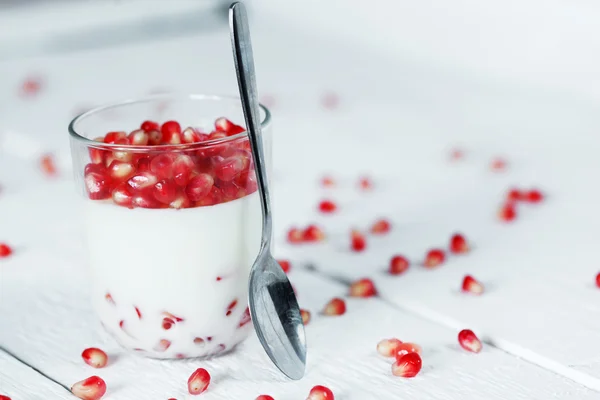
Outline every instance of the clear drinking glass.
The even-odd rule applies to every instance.
[[[92,303],[103,325],[124,347],[155,358],[178,358],[211,356],[230,349],[248,336],[252,326],[247,305],[247,284],[249,270],[259,250],[261,230],[261,211],[249,141],[243,127],[243,116],[240,99],[205,95],[159,95],[93,109],[75,118],[69,128],[76,183],[82,198],[92,286]],[[271,120],[269,111],[261,106],[261,117],[268,172],[271,164]],[[178,121],[181,127],[179,135],[176,124],[167,121]]]

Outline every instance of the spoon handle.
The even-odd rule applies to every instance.
[[[229,19],[236,70],[242,105],[253,155],[258,186],[260,195],[263,214],[263,230],[261,246],[264,250],[270,246],[272,226],[270,200],[270,196],[268,188],[265,158],[263,148],[258,97],[256,86],[254,62],[246,9],[243,3],[237,2],[230,7]]]

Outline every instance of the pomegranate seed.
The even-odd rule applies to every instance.
[[[300,309],[300,313],[302,318],[303,324],[306,325],[310,322],[311,317],[311,313],[308,310]]]
[[[124,329],[124,325],[125,321],[124,320],[120,320],[122,321],[119,321],[119,327],[122,329]]]
[[[505,222],[509,222],[513,221],[516,217],[517,215],[515,207],[513,203],[507,203],[500,207],[498,211],[498,217],[501,221]]]
[[[149,189],[153,187],[158,181],[157,176],[150,172],[140,172],[135,175],[128,180],[127,183],[131,188],[137,191],[144,191],[145,189]]]
[[[162,328],[166,330],[169,330],[175,323],[172,319],[165,317],[162,322]]]
[[[145,146],[147,145],[149,141],[149,137],[148,133],[141,129],[139,129],[131,132],[128,137],[129,138],[129,142],[133,145],[140,146]]]
[[[492,170],[497,172],[502,171],[506,169],[507,163],[504,159],[500,158],[496,158],[492,160],[490,167]]]
[[[116,304],[111,294],[110,293],[106,293],[105,296],[105,300],[110,304],[114,306]]]
[[[329,200],[324,200],[319,203],[319,210],[324,213],[332,213],[336,211],[337,207],[335,203]]]
[[[351,235],[351,249],[354,251],[359,252],[363,251],[366,247],[366,239],[363,234],[356,230],[352,230]]]
[[[402,342],[395,338],[390,339],[385,339],[380,341],[377,345],[377,349],[378,353],[386,357],[393,357],[397,354],[398,346],[402,344]]]
[[[328,176],[326,176],[322,178],[321,182],[322,186],[327,187],[331,187],[335,186],[335,182],[334,179]]]
[[[162,315],[177,322],[181,322],[185,320],[184,319],[173,314],[168,312],[162,312]]]
[[[483,293],[484,289],[483,285],[470,275],[466,275],[463,280],[462,286],[462,290],[469,293],[476,294],[478,295]]]
[[[227,132],[227,136],[231,136],[245,131],[245,128],[232,123],[232,122],[222,116],[215,121],[215,127],[217,131]]]
[[[132,206],[135,207],[151,209],[162,208],[163,204],[154,199],[152,193],[142,193],[140,194],[135,194],[132,199]]]
[[[404,355],[410,353],[416,353],[420,355],[422,351],[421,347],[417,344],[408,342],[404,342],[397,346],[396,351],[396,359],[398,359]]]
[[[510,189],[507,195],[507,201],[512,202],[522,200],[524,199],[525,195],[524,193],[517,189]]]
[[[73,395],[81,399],[86,400],[96,400],[101,399],[106,392],[106,384],[104,380],[97,376],[92,376],[76,383],[71,387],[71,391]]]
[[[174,180],[176,184],[183,187],[187,185],[191,177],[192,171],[194,167],[194,163],[191,157],[187,155],[178,155],[175,159],[173,163],[173,172]]]
[[[236,306],[238,302],[238,300],[236,299],[232,301],[227,308],[226,316],[232,315],[231,314],[233,310]]]
[[[405,257],[398,255],[395,256],[391,258],[390,264],[389,273],[393,275],[398,275],[404,273],[409,267],[409,262]]]
[[[201,173],[191,179],[185,189],[185,193],[190,200],[194,202],[199,201],[208,196],[212,189],[213,189],[214,181],[213,177],[210,175],[205,173]]]
[[[205,344],[205,343],[204,339],[200,338],[201,337],[197,337],[193,339],[194,344],[201,346],[204,346]]]
[[[137,165],[136,170],[139,172],[149,172],[150,170],[150,157],[146,156],[141,156],[141,157],[137,159]]]
[[[452,161],[456,161],[461,159],[464,158],[464,151],[460,149],[453,149],[450,154],[450,158]]]
[[[482,345],[480,341],[474,333],[470,330],[464,330],[460,331],[458,335],[458,339],[460,346],[466,350],[471,352],[478,353],[481,351]]]
[[[160,128],[159,124],[155,122],[147,120],[146,120],[140,126],[142,130],[148,133],[155,130],[159,130]]]
[[[287,238],[290,243],[298,243],[303,242],[304,238],[304,233],[302,230],[295,228],[291,228],[288,232]]]
[[[177,196],[177,187],[172,180],[162,180],[157,182],[154,186],[153,195],[156,200],[164,204],[169,204],[174,201]]]
[[[132,177],[135,173],[135,167],[131,163],[127,162],[123,162],[115,160],[109,165],[108,170],[111,177],[115,182],[125,181]]]
[[[445,260],[445,255],[443,251],[439,249],[432,249],[427,253],[426,258],[424,262],[424,266],[427,268],[433,268],[438,266],[442,264]]]
[[[99,164],[88,164],[84,175],[84,182],[89,198],[93,200],[100,200],[108,198],[111,196],[111,189],[112,181],[107,170]],[[95,168],[87,168],[92,166]]]
[[[334,400],[334,395],[332,391],[328,388],[324,386],[320,385],[317,385],[312,388],[306,400]]]
[[[206,196],[196,203],[197,206],[208,206],[218,204],[224,202],[224,195],[220,189],[214,186],[210,189],[210,192]],[[187,193],[187,188],[186,191]]]
[[[417,375],[421,369],[422,365],[422,361],[419,354],[412,352],[404,355],[396,360],[396,361],[392,366],[392,374],[400,377],[411,378]]]
[[[86,348],[82,353],[82,357],[85,363],[95,368],[102,368],[106,366],[108,360],[108,356],[103,350],[96,348]]]
[[[214,131],[209,134],[208,139],[209,140],[213,140],[222,139],[227,137],[227,133],[220,131]],[[214,156],[222,152],[225,149],[221,146],[217,146],[219,147],[212,148],[208,153],[206,153],[207,156],[212,155]]]
[[[352,283],[349,290],[349,296],[354,297],[372,297],[378,294],[374,284],[372,280],[367,278],[364,278],[359,280]]]
[[[268,395],[260,395],[254,400],[274,400],[274,398],[272,396]]]
[[[201,141],[201,137],[200,135],[195,129],[188,127],[183,131],[181,135],[183,143],[192,143],[199,142]]]
[[[524,196],[524,200],[530,203],[539,203],[544,199],[544,195],[538,190],[537,189],[533,189],[527,192],[526,192]]]
[[[58,172],[53,159],[52,155],[43,155],[40,161],[42,170],[47,176],[56,176]]]
[[[209,386],[211,377],[207,370],[202,368],[198,368],[189,378],[188,381],[188,390],[190,394],[194,395],[198,395],[204,392]]]
[[[134,307],[136,313],[139,319],[143,318],[142,317],[141,311],[140,311],[138,307]]]
[[[104,162],[105,154],[106,156],[106,151],[96,148],[90,147],[88,150],[89,156],[90,154],[90,159],[93,164],[100,164]],[[99,137],[93,140],[103,142],[103,137]]]
[[[115,204],[119,205],[124,207],[133,208],[133,195],[129,186],[125,183],[120,183],[112,192],[112,199]]]
[[[390,222],[384,219],[380,219],[374,223],[370,230],[372,234],[383,234],[387,233],[391,230],[391,226]]]
[[[373,185],[369,177],[363,177],[359,179],[359,187],[363,190],[371,190],[373,187]]]
[[[187,196],[183,192],[179,192],[177,196],[169,205],[170,208],[177,209],[187,208],[191,207],[191,202]]]
[[[163,153],[156,156],[151,160],[150,165],[150,171],[156,174],[159,179],[169,179],[173,177],[173,170],[174,156],[170,154]]]
[[[13,253],[13,251],[11,247],[5,243],[0,243],[0,258],[5,258],[9,256]]]
[[[0,400],[11,400],[11,398],[7,396],[3,395],[0,394]]]
[[[314,225],[309,225],[306,229],[303,234],[303,240],[306,241],[311,242],[322,241],[325,237],[325,235],[323,231],[318,227]]]
[[[120,139],[125,139],[127,136],[125,132],[120,131],[118,132],[110,132],[105,135],[104,139],[104,143],[110,144],[114,144]]]
[[[451,237],[450,244],[450,251],[453,253],[457,254],[466,253],[470,250],[468,244],[466,240],[462,234],[455,234]]]
[[[216,165],[215,166],[215,176],[219,179],[223,181],[231,181],[243,171],[244,167],[244,161],[239,157],[230,157],[223,160]]]
[[[248,307],[247,306],[238,325],[240,328],[247,324],[251,321],[251,317],[250,312]]]
[[[596,286],[600,288],[600,274],[599,272],[596,276]],[[0,245],[0,258],[2,255],[2,245]]]
[[[160,145],[162,142],[162,133],[158,130],[153,130],[149,132],[148,131],[149,139],[148,144],[151,145]]]
[[[343,299],[339,298],[333,298],[325,307],[322,313],[325,315],[330,316],[334,316],[343,315],[346,311],[346,305]]]
[[[159,342],[153,349],[158,352],[164,352],[170,347],[171,343],[170,341],[165,339],[161,339]]]
[[[290,271],[291,265],[289,261],[285,260],[278,260],[278,262],[282,269],[286,274]]]
[[[38,94],[41,89],[43,81],[40,77],[29,77],[22,83],[21,90],[22,95],[27,96],[32,96]]]
[[[160,129],[162,136],[162,142],[166,143],[177,144],[175,143],[170,143],[174,136],[179,136],[181,133],[181,127],[179,123],[175,121],[168,121],[163,123]]]
[[[207,339],[207,341],[210,341],[208,342],[212,341],[212,336],[208,336]]]
[[[174,132],[168,142],[164,142],[165,144],[178,145],[182,143],[182,137],[181,133],[178,133]]]

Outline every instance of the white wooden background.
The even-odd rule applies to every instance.
[[[379,26],[366,9],[359,19],[354,8],[335,20],[337,2],[310,14],[311,0],[302,9],[262,1],[253,36],[261,92],[275,100],[275,217],[278,255],[293,260],[290,278],[298,290],[300,304],[314,313],[308,328],[309,358],[306,378],[290,383],[275,372],[253,336],[233,353],[213,360],[160,362],[123,353],[99,327],[88,302],[85,257],[71,179],[66,125],[79,107],[143,95],[156,88],[189,92],[234,93],[236,89],[227,31],[223,28],[186,38],[67,54],[7,60],[0,63],[0,239],[14,246],[15,256],[0,262],[0,393],[16,399],[73,398],[64,387],[95,373],[107,380],[107,400],[186,398],[186,378],[198,367],[208,368],[214,378],[205,399],[250,399],[265,392],[279,400],[304,399],[313,385],[326,384],[340,400],[389,399],[600,399],[599,289],[594,286],[600,223],[597,182],[600,116],[596,102],[598,83],[597,35],[590,35],[595,7],[583,0],[536,8],[536,1],[522,3],[521,16],[512,21],[506,12],[495,14],[500,22],[489,27],[482,22],[502,6],[499,1],[484,10],[471,1],[456,2],[466,9],[461,18],[443,18],[447,10],[427,1],[421,8],[403,1],[395,14],[406,23],[420,16],[423,24],[413,22],[412,31]],[[391,335],[423,345],[423,371],[413,380],[392,377],[389,362],[375,354],[376,342]],[[511,225],[500,224],[494,216],[508,186],[539,187],[548,195],[543,205],[519,207],[519,218]],[[331,297],[345,295],[347,281],[366,276],[375,279],[380,298],[348,301],[348,314],[337,318],[319,317],[318,312]],[[416,265],[429,247],[444,247],[454,231],[464,232],[473,245],[472,254],[453,258],[434,271]],[[360,255],[347,251],[350,226],[365,227],[378,216],[389,217],[395,225],[391,235],[369,241],[368,250]],[[314,221],[325,227],[329,238],[324,244],[295,247],[282,240],[291,224],[305,225]],[[515,30],[525,36],[523,17],[538,10],[540,20],[554,23],[564,39],[556,43],[539,33],[520,42]],[[81,362],[80,351],[93,345],[105,349],[114,361],[104,370],[94,370]],[[468,354],[459,348],[455,337],[460,329],[473,328],[485,342],[481,354]],[[36,159],[42,151],[55,153],[61,169],[60,178],[51,181],[40,173]],[[407,274],[392,279],[383,272],[392,254],[403,253],[414,262]],[[486,294],[475,298],[459,293],[461,278],[469,272],[486,284]],[[44,77],[42,91],[31,99],[17,96],[22,81],[35,73]],[[457,41],[451,57],[424,32],[435,27]],[[342,206],[339,214],[324,217],[314,210],[318,200],[330,196]],[[353,183],[362,173],[371,174],[376,186],[370,195],[358,194]],[[323,190],[317,183],[323,173],[330,173],[342,182],[337,189]],[[510,165],[504,173],[491,173],[488,165],[494,156],[504,156]],[[328,111],[320,105],[324,93],[339,94],[340,108]],[[448,150],[458,145],[468,152],[464,162],[448,163]],[[397,45],[388,49],[372,39],[395,32]],[[480,37],[492,41],[489,52],[463,27],[475,26]],[[483,61],[485,57],[504,61],[504,71]],[[356,36],[361,22],[372,35]],[[538,32],[556,32],[540,21]],[[312,30],[297,22],[299,14],[309,22]],[[529,54],[519,70],[518,55]],[[504,43],[496,33],[508,30]],[[408,51],[421,43],[421,53]]]

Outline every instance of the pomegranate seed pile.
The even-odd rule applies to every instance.
[[[152,121],[144,121],[138,129],[131,132],[109,132],[103,137],[96,138],[98,142],[124,146],[117,150],[89,147],[90,162],[84,168],[84,184],[89,200],[110,200],[117,205],[129,208],[168,208],[179,209],[215,205],[244,197],[256,191],[257,187],[249,141],[246,137],[220,143],[211,143],[215,140],[227,138],[245,132],[243,128],[224,118],[217,118],[212,133],[204,133],[193,127],[182,128],[177,121],[166,121],[161,125]],[[208,144],[192,149],[178,150],[170,145],[204,143]],[[134,150],[128,151],[126,146],[143,146]]]

